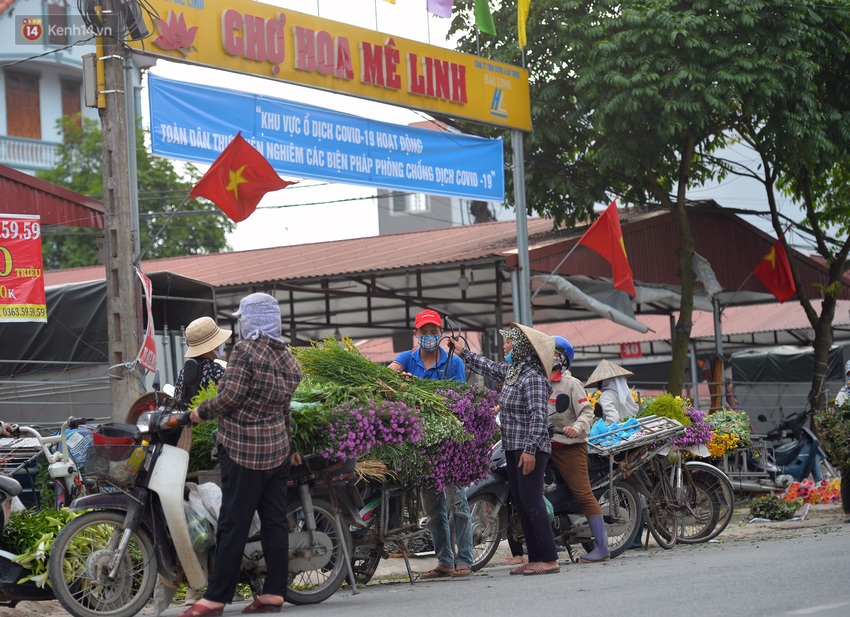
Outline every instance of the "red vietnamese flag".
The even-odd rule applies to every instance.
[[[789,260],[780,237],[753,270],[753,274],[765,285],[776,298],[779,303],[783,303],[796,295],[796,288],[791,271]]]
[[[282,180],[262,154],[241,137],[241,131],[221,153],[201,179],[190,192],[191,197],[205,197],[214,203],[231,219],[235,222],[243,221],[253,213],[262,197],[268,192],[279,190],[295,183]]]
[[[631,270],[624,245],[615,198],[579,241],[579,244],[586,246],[600,255],[610,263],[612,268],[614,287],[628,293],[633,298],[636,293]]]

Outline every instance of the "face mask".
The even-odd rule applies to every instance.
[[[505,361],[509,363],[510,364],[512,364],[512,357],[513,359],[512,353],[512,349],[508,354],[504,356]]]
[[[435,351],[437,349],[439,341],[439,335],[426,335],[417,337],[420,347],[423,350],[429,352]]]

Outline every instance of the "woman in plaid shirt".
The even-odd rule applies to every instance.
[[[221,468],[222,502],[217,531],[216,564],[204,597],[178,617],[217,617],[233,598],[239,578],[243,552],[254,512],[259,514],[261,525],[261,542],[268,571],[262,594],[241,612],[246,613],[279,612],[284,600],[288,574],[288,525],[286,513],[286,498],[290,464],[300,464],[300,455],[291,451],[289,433],[289,413],[291,397],[302,377],[299,365],[281,336],[281,314],[277,300],[268,294],[255,293],[243,298],[235,315],[239,318],[240,340],[234,347],[216,396],[200,404],[192,413],[193,422],[218,418],[217,451]]]
[[[556,344],[552,337],[532,328],[512,323],[510,330],[500,330],[505,340],[504,349],[507,362],[495,362],[469,351],[460,339],[454,339],[458,349],[462,349],[460,356],[472,371],[504,383],[498,399],[503,446],[506,454],[508,479],[513,501],[517,508],[528,548],[529,562],[511,570],[511,574],[537,575],[559,572],[558,557],[550,521],[543,497],[543,475],[552,450],[548,429],[548,402],[552,389],[549,382]]]

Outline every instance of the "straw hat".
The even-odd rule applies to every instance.
[[[216,349],[230,338],[232,332],[229,330],[221,330],[211,317],[202,317],[191,322],[186,329],[186,338],[189,347],[184,357],[191,358],[200,356]]]
[[[553,337],[538,330],[519,324],[515,322],[511,322],[511,327],[519,328],[530,342],[540,360],[542,365],[546,372],[547,376],[551,378],[556,344]],[[505,338],[511,338],[509,330],[499,330]]]
[[[603,359],[597,366],[590,377],[585,384],[586,387],[596,384],[604,380],[620,376],[633,376],[634,373],[610,361]]]

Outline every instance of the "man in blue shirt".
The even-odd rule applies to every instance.
[[[420,575],[421,579],[466,576],[471,575],[472,551],[472,528],[466,492],[463,487],[449,486],[444,491],[437,493],[422,489],[422,498],[439,564],[433,569]],[[395,371],[427,379],[466,381],[465,363],[456,355],[449,356],[439,344],[443,332],[441,316],[435,310],[425,309],[416,316],[414,331],[419,347],[400,353],[388,367]],[[452,526],[457,550],[455,555],[452,539]],[[449,508],[453,515],[452,525],[449,518]]]

